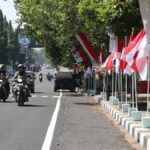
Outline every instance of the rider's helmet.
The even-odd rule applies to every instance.
[[[19,68],[23,68],[25,66],[23,64],[19,64],[18,67]]]
[[[4,64],[0,64],[0,72],[5,73],[6,73],[5,70],[5,65]]]
[[[24,70],[24,65],[23,64],[19,64],[17,68],[18,68],[19,71],[23,72]]]
[[[4,69],[5,69],[5,68],[4,64],[0,64],[0,68],[1,70]]]

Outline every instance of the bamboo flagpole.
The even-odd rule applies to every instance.
[[[114,96],[114,67],[112,67],[112,96]]]
[[[125,89],[126,95],[125,93],[126,97],[126,103],[127,105],[127,100],[128,96],[127,98],[128,91],[127,86],[127,74],[125,74]]]
[[[127,93],[128,95],[127,88],[127,72],[125,75],[125,93],[126,103],[127,105]],[[127,36],[125,36],[125,49],[127,46]],[[130,42],[130,41],[129,40],[129,42]]]
[[[132,108],[134,108],[134,74],[133,76],[134,72],[133,71],[132,76]]]
[[[149,81],[150,77],[150,62],[149,64],[150,60],[149,55],[148,57],[148,69],[147,67],[148,71],[147,84],[147,113],[146,114],[148,118],[149,107],[148,109],[149,97],[149,91],[150,85]]]
[[[117,73],[115,73],[115,98],[117,98],[117,94],[116,96],[117,90]]]
[[[134,85],[135,95],[136,105],[136,109],[138,112],[138,102],[137,93],[137,89],[136,76],[136,72],[132,73],[134,74]]]
[[[122,91],[123,93],[122,88],[122,71],[121,69],[120,74],[121,78],[120,76],[121,86],[121,90],[120,88],[121,92],[121,100],[123,103],[123,95]]]

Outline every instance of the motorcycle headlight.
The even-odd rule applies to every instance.
[[[23,80],[22,79],[18,79],[18,82],[23,82]]]
[[[25,88],[28,88],[28,85],[25,85]]]

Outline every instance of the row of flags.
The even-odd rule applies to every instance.
[[[126,74],[131,75],[134,71],[139,73],[141,80],[145,80],[147,79],[148,61],[149,52],[150,48],[150,44],[148,44],[146,34],[144,28],[135,36],[133,28],[128,42],[129,43],[125,42],[128,41],[126,39],[122,40],[120,39],[116,36],[112,34],[110,35],[109,50],[110,54],[105,61],[104,54],[104,53],[101,48],[99,56],[97,56],[96,52],[84,33],[80,32],[76,34],[76,37],[80,43],[80,45],[84,48],[84,52],[82,49],[79,45],[73,45],[72,49],[71,50],[76,62],[89,61],[89,58],[92,63],[92,64],[96,64],[101,63],[103,68],[104,66],[108,72],[112,70],[113,65],[115,65],[115,71],[117,74],[121,70]]]
[[[150,48],[150,44],[148,44],[145,31],[144,32],[144,28],[136,35],[138,36],[134,37],[134,31],[133,29],[127,46],[123,48],[122,52],[114,51],[112,51],[110,55],[108,57],[103,65],[107,70],[108,71],[110,71],[112,68],[113,64],[115,64],[115,69],[116,73],[119,73],[119,70],[123,70],[124,73],[130,75],[135,71],[139,73],[141,80],[145,80],[147,79],[148,61],[149,52]]]

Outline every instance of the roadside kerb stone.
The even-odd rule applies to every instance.
[[[146,145],[147,141],[146,143],[144,137],[146,136],[150,136],[150,132],[140,132],[140,141],[139,141],[142,146],[146,148],[148,146],[143,144],[145,143]]]
[[[106,103],[102,102],[101,103],[104,109],[106,109],[107,112],[110,113],[111,116],[117,121],[118,121],[118,123],[124,127],[130,135],[134,137],[136,141],[140,143],[140,145],[142,145],[146,150],[150,150],[150,129],[146,128],[143,128],[142,126],[142,122],[140,121],[135,121],[129,116],[129,112],[122,112],[119,108],[115,108],[118,106],[108,103],[110,102],[105,101],[105,102]]]
[[[137,127],[141,127],[141,125],[142,127],[141,122],[136,122],[132,124],[130,124],[129,130],[130,136],[131,134],[134,138],[134,130],[135,132],[134,128]]]
[[[119,120],[118,121],[121,126],[122,124],[123,117],[124,118],[128,118],[128,115],[126,114],[121,115],[119,116]]]
[[[132,117],[131,119],[128,115],[127,117],[122,118],[122,125],[125,129],[126,123],[127,120],[132,120]]]
[[[141,141],[140,140],[140,133],[143,132],[150,132],[150,130],[142,127],[137,127],[133,130],[136,130],[134,132],[134,136],[137,142]]]
[[[147,145],[146,149],[149,150],[150,148],[150,136],[146,136],[146,138],[145,136],[146,140],[143,140],[147,142],[146,144],[144,142],[144,146],[145,145]]]

